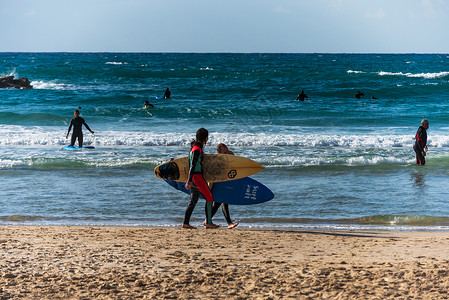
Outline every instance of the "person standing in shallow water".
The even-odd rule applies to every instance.
[[[428,151],[427,144],[427,130],[429,127],[429,122],[426,118],[421,121],[421,126],[419,127],[415,136],[415,143],[413,148],[416,154],[416,163],[420,165],[425,165],[425,160],[426,152]]]
[[[185,189],[190,190],[190,200],[186,209],[182,228],[195,229],[195,227],[189,224],[191,215],[193,211],[201,193],[206,200],[206,224],[204,224],[206,228],[216,228],[221,227],[212,223],[212,208],[214,200],[213,196],[206,182],[203,177],[203,167],[202,163],[204,158],[203,148],[206,144],[208,140],[208,131],[204,128],[200,128],[196,133],[196,139],[192,141],[189,156],[189,163],[190,167],[188,176],[188,180],[185,185]]]
[[[80,113],[78,109],[77,108],[74,112],[74,114],[75,118],[72,119],[69,126],[67,136],[66,134],[66,139],[67,139],[71,130],[71,129],[73,125],[73,131],[70,146],[74,146],[76,139],[78,139],[79,147],[81,148],[83,144],[83,138],[82,125],[84,124],[85,127],[93,134],[94,134],[94,130],[93,132],[86,123],[84,119],[80,117]]]
[[[301,90],[300,94],[297,96],[296,100],[304,101],[306,97],[307,99],[308,97],[304,92],[304,90]]]

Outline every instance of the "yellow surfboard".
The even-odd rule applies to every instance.
[[[223,154],[205,154],[203,164],[203,176],[206,182],[220,182],[238,179],[250,176],[263,170],[265,168],[258,163],[250,159],[233,155]],[[161,164],[154,169],[155,176],[162,179],[167,180],[181,182],[185,182],[188,180],[189,166],[189,158],[185,156],[168,161]]]

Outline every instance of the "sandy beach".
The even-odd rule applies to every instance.
[[[449,297],[449,232],[376,232],[326,231],[222,229],[217,230],[168,228],[92,227],[76,227],[6,226],[0,228],[0,299],[207,299],[376,299],[395,298],[440,299]]]

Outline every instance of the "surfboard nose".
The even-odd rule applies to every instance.
[[[179,168],[176,162],[170,161],[157,167],[154,170],[156,176],[161,178],[165,180],[169,180],[174,181],[179,179],[180,175]]]

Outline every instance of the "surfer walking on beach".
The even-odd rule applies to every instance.
[[[190,167],[189,171],[188,180],[185,185],[185,189],[190,190],[190,200],[186,209],[182,228],[195,229],[195,227],[189,224],[191,215],[193,211],[201,193],[206,200],[206,221],[205,228],[216,228],[221,227],[212,223],[212,208],[214,199],[210,190],[206,182],[203,177],[203,168],[202,164],[204,157],[203,148],[206,144],[208,140],[208,131],[204,128],[200,128],[196,133],[196,139],[192,142],[192,146],[189,155],[189,163]]]
[[[429,122],[426,118],[421,121],[421,125],[418,129],[415,138],[415,143],[413,148],[416,154],[416,163],[420,165],[425,165],[425,160],[426,152],[428,151],[427,144],[427,130],[429,127]]]
[[[212,212],[212,218],[218,210],[221,205],[222,207],[223,214],[226,220],[228,225],[228,229],[230,229],[234,228],[239,224],[238,222],[234,223],[233,223],[231,218],[230,217],[229,209],[228,204],[216,202],[213,203]],[[217,145],[217,150],[218,154],[222,154],[235,155],[232,151],[228,149],[227,145],[221,143]],[[212,190],[213,182],[212,184],[211,182],[210,187]]]
[[[93,135],[94,133],[95,132],[91,130],[85,121],[81,116],[80,118],[80,113],[78,109],[77,108],[74,112],[74,114],[75,118],[72,119],[69,126],[67,136],[66,134],[66,139],[67,139],[71,130],[71,129],[73,125],[73,131],[71,139],[71,143],[70,146],[74,146],[76,139],[78,139],[79,147],[81,148],[83,144],[83,138],[82,125],[84,125]]]

